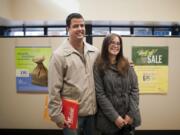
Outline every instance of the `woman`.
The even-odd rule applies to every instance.
[[[140,114],[138,106],[139,104],[139,93],[137,77],[134,70],[130,65],[127,59],[123,55],[123,48],[122,39],[119,35],[115,34],[110,34],[104,38],[102,46],[101,54],[97,61],[95,65],[94,72],[95,83],[96,89],[96,93],[98,105],[98,109],[96,123],[97,128],[102,132],[102,135],[125,135],[134,134],[135,127],[139,126],[141,122],[140,118]]]

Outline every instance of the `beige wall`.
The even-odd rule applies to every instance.
[[[11,0],[0,0],[0,17],[7,18],[7,19],[11,19],[12,17],[12,11],[11,4]]]
[[[55,0],[22,0],[14,0],[12,1],[13,9],[13,18],[16,20],[31,20],[29,21],[34,20],[54,20],[52,21],[59,20],[64,20],[66,13],[64,10],[55,3],[54,2],[58,0]],[[59,2],[61,2],[60,0]]]
[[[57,129],[54,123],[47,121],[43,119],[43,115],[45,98],[46,94],[30,93],[16,93],[16,82],[15,80],[16,76],[15,69],[16,71],[15,62],[15,46],[46,46],[44,45],[50,46],[54,49],[65,39],[63,38],[53,37],[55,38],[0,38],[0,60],[1,64],[0,69],[0,107],[0,128],[19,128],[42,129]],[[179,118],[180,110],[179,104],[180,90],[180,84],[178,79],[178,75],[180,75],[180,69],[179,71],[180,63],[179,59],[180,55],[179,53],[180,47],[180,38],[154,38],[146,37],[148,38],[136,37],[123,37],[124,45],[124,51],[127,58],[131,59],[131,48],[133,45],[138,46],[169,46],[169,87],[167,95],[152,94],[146,95],[140,95],[140,106],[142,117],[142,125],[137,129],[164,129],[180,129],[180,116]],[[100,48],[102,40],[102,37],[97,37],[93,39],[94,45]]]
[[[7,18],[11,17],[12,12],[12,18],[16,20],[45,20],[50,21],[59,20],[64,21],[65,17],[71,12],[79,12],[83,14],[86,20],[90,20],[91,21],[95,20],[126,21],[158,21],[162,22],[165,21],[176,22],[180,22],[180,0],[110,0],[112,1],[106,0],[29,0],[0,0],[0,11],[3,11],[0,15]]]

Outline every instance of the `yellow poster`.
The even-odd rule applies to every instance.
[[[132,48],[132,57],[135,67],[136,74],[137,74],[140,92],[140,93],[155,94],[166,94],[168,91],[168,48],[167,46],[155,47],[157,46],[151,47],[147,47],[137,46]]]
[[[168,89],[168,67],[166,66],[135,66],[135,70],[137,74],[138,78],[140,93],[158,93],[163,94],[167,93]]]
[[[37,47],[31,46],[33,47],[29,46],[27,47],[25,46],[19,46],[15,48],[16,62],[16,86],[17,92],[43,92],[47,93],[48,91],[47,85],[48,81],[48,67],[49,61],[51,54],[52,50],[50,46],[35,46]]]

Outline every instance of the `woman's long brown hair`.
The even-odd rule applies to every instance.
[[[124,75],[126,75],[124,74],[128,71],[129,65],[129,64],[128,60],[124,57],[123,52],[123,45],[121,36],[120,36],[117,34],[112,33],[112,34],[107,35],[104,39],[102,45],[101,54],[97,60],[97,64],[100,71],[103,72],[105,72],[103,71],[110,67],[111,63],[110,63],[108,48],[111,43],[111,41],[115,38],[113,37],[118,37],[120,42],[120,50],[116,58],[116,63],[117,69],[119,73],[119,74]]]

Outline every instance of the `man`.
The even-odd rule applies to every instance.
[[[83,132],[84,135],[94,135],[94,115],[96,112],[96,101],[94,81],[93,72],[93,66],[96,59],[99,53],[99,51],[94,46],[90,45],[83,40],[85,35],[85,22],[81,14],[77,13],[72,13],[67,17],[66,21],[67,29],[69,37],[62,45],[60,45],[58,49],[54,51],[50,61],[48,78],[49,100],[49,104],[48,106],[49,110],[49,114],[52,120],[56,123],[59,128],[63,129],[64,135],[80,135],[80,132]],[[68,127],[68,122],[66,121],[62,112],[62,97],[65,98],[76,100],[79,102],[78,121],[78,126],[77,130],[73,130]]]

